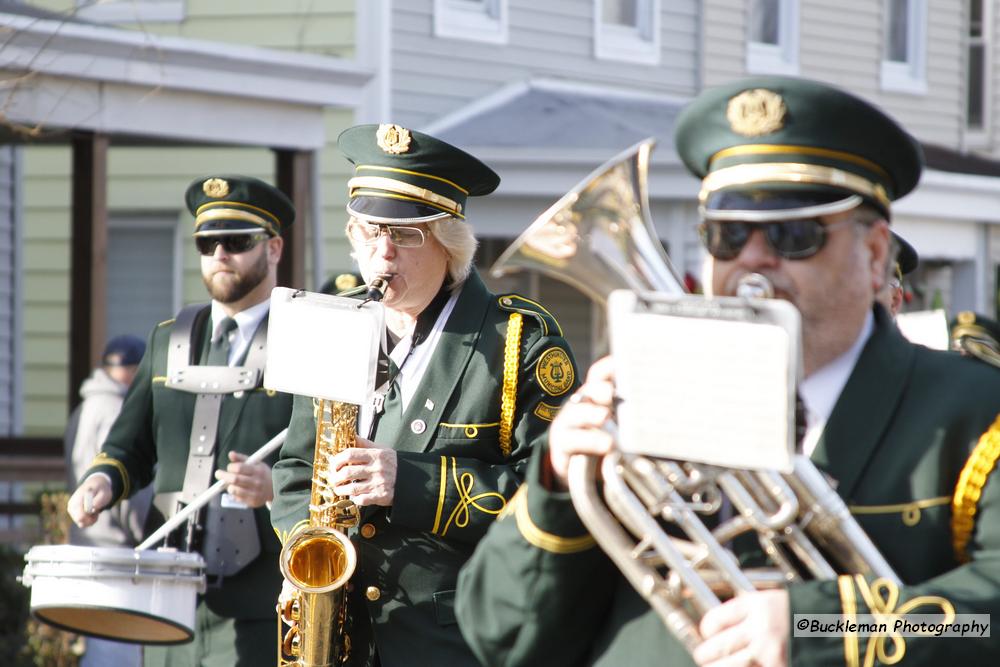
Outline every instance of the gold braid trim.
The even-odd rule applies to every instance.
[[[939,610],[943,617],[943,623],[952,623],[955,618],[955,609],[952,603],[945,598],[933,595],[916,596],[899,605],[900,592],[897,584],[885,578],[877,578],[870,585],[862,574],[839,576],[838,580],[844,616],[849,621],[856,621],[857,613],[855,594],[855,584],[875,623],[892,627],[898,618],[925,606],[936,607],[933,611],[925,610],[918,613],[935,613]],[[873,667],[876,663],[884,665],[898,664],[905,657],[906,649],[905,640],[899,632],[892,631],[885,634],[876,633],[869,636],[865,649],[863,667]],[[850,667],[859,666],[859,651],[857,634],[845,634],[845,660]],[[890,644],[893,650],[888,653]]]
[[[501,518],[509,513],[513,513],[519,531],[524,539],[535,547],[554,554],[570,554],[585,551],[597,545],[595,539],[589,534],[571,538],[566,538],[544,531],[533,522],[529,513],[527,501],[527,485],[522,485],[510,500],[505,511],[501,511]]]
[[[853,580],[850,575],[840,575],[837,580],[840,594],[843,615],[846,621],[855,623],[857,616],[857,607]],[[859,645],[857,632],[845,632],[843,639],[844,643],[845,662],[848,667],[859,667]]]
[[[456,458],[451,456],[451,475],[459,496],[459,500],[441,531],[440,535],[444,537],[452,525],[461,528],[467,527],[471,519],[470,506],[485,514],[498,516],[503,510],[506,504],[506,500],[500,493],[493,491],[486,491],[472,496],[472,491],[476,483],[474,476],[471,472],[463,472],[459,477]],[[499,500],[499,506],[495,509],[485,506],[481,502],[488,499],[495,499]]]
[[[956,485],[952,502],[952,536],[954,552],[959,562],[967,562],[969,558],[967,547],[974,529],[977,504],[988,477],[993,470],[1000,455],[1000,416],[983,435],[963,468]]]
[[[434,525],[431,532],[437,534],[440,524],[446,492],[447,480],[447,458],[443,456],[440,459],[439,497],[435,517]]]
[[[519,313],[512,313],[509,318],[505,345],[503,383],[501,402],[501,413],[499,433],[499,443],[503,457],[509,457],[511,449],[511,441],[516,400],[520,352],[520,344],[523,322],[523,316]]]
[[[131,487],[130,480],[126,469],[123,463],[116,459],[111,458],[104,452],[100,452],[91,463],[88,468],[104,465],[108,465],[114,467],[118,472],[122,480],[123,486],[123,490],[121,498],[127,498]]]

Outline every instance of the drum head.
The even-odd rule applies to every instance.
[[[162,645],[185,643],[192,640],[192,631],[180,624],[174,623],[167,619],[157,617],[127,609],[110,609],[106,607],[82,606],[53,606],[32,609],[32,615],[38,620],[64,630],[80,634],[127,643],[151,644]]]

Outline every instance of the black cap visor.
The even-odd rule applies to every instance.
[[[390,197],[362,196],[354,196],[348,203],[347,208],[348,213],[361,220],[384,224],[404,224],[422,223],[451,216],[450,214],[424,203]]]

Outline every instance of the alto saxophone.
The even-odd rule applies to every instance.
[[[295,589],[290,599],[281,606],[278,619],[279,667],[329,667],[345,664],[350,656],[349,613],[347,601],[347,584],[356,569],[357,551],[345,532],[359,523],[359,509],[350,499],[336,495],[329,481],[329,461],[332,456],[355,445],[359,407],[351,403],[313,399],[316,434],[310,497],[308,526],[294,534],[282,548],[279,558],[279,566],[283,576]],[[387,285],[384,280],[375,279],[369,287],[365,301],[380,301]]]

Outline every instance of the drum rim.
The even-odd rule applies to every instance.
[[[138,612],[130,609],[113,607],[76,604],[65,604],[59,605],[31,606],[30,615],[38,621],[62,630],[81,635],[131,644],[167,646],[186,643],[191,641],[194,635],[194,630],[182,624],[168,620],[161,616]],[[186,637],[176,640],[156,640],[134,639],[94,632],[84,632],[68,625],[50,620],[39,613],[48,609],[77,609],[99,611],[117,611],[132,616],[146,618],[177,629],[183,632]]]
[[[178,568],[197,569],[204,567],[204,559],[201,554],[194,552],[147,550],[138,551],[127,547],[105,547],[81,545],[37,545],[30,548],[24,557],[25,563],[40,562],[84,562],[99,561],[105,563],[132,563],[136,561],[171,565]]]

